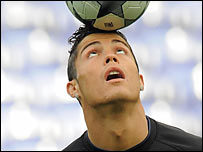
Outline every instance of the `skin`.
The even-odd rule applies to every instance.
[[[84,116],[88,130],[88,136],[92,143],[99,148],[107,150],[126,150],[140,143],[146,138],[148,131],[147,122],[143,106],[142,106],[140,98],[140,88],[144,86],[143,76],[139,73],[129,46],[125,40],[117,34],[98,33],[96,34],[91,34],[85,37],[79,44],[77,48],[78,54],[75,64],[76,64],[77,74],[77,80],[75,79],[67,83],[67,93],[73,97],[78,96],[79,99],[82,105]],[[110,81],[106,81],[105,74],[110,68],[119,68],[124,74],[125,79],[115,79]]]

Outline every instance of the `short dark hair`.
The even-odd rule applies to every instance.
[[[67,71],[69,80],[70,81],[74,79],[78,80],[77,79],[77,71],[75,65],[75,61],[77,57],[77,47],[80,42],[87,36],[94,33],[109,33],[118,34],[120,36],[128,43],[126,38],[121,32],[116,30],[112,31],[108,31],[100,30],[90,26],[84,26],[86,25],[82,26],[75,32],[73,34],[68,40],[69,44],[72,44],[72,47],[70,51],[68,52],[70,53],[68,63],[68,67]],[[139,73],[139,68],[135,57],[131,48],[130,46],[130,49],[134,58],[135,62],[137,66],[138,71]]]

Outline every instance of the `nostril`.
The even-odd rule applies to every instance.
[[[115,58],[113,58],[114,62],[117,62],[117,59]]]
[[[110,59],[108,58],[106,61],[106,63],[109,63]]]
[[[118,62],[117,58],[113,57],[110,57],[106,59],[106,64],[108,64],[110,62]]]

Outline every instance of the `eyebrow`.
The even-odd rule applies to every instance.
[[[90,43],[85,46],[82,50],[80,54],[82,54],[83,51],[87,48],[92,45],[98,44],[102,44],[101,43],[100,41],[94,41]],[[126,43],[122,41],[117,39],[114,39],[110,42],[115,43],[122,43],[123,44],[130,49],[131,49]]]
[[[82,50],[80,54],[82,54],[83,51],[88,47],[92,45],[99,44],[100,44],[102,43],[98,41],[94,41],[90,43],[85,46]]]
[[[113,43],[122,43],[123,44],[130,49],[131,49],[126,43],[122,41],[117,39],[113,39],[112,42]]]

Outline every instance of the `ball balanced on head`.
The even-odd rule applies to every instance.
[[[150,1],[66,1],[66,3],[68,7],[74,16],[83,23],[89,26],[92,26],[98,29],[108,31],[120,29],[125,27],[128,26],[133,23],[142,16],[148,6],[149,2]]]

